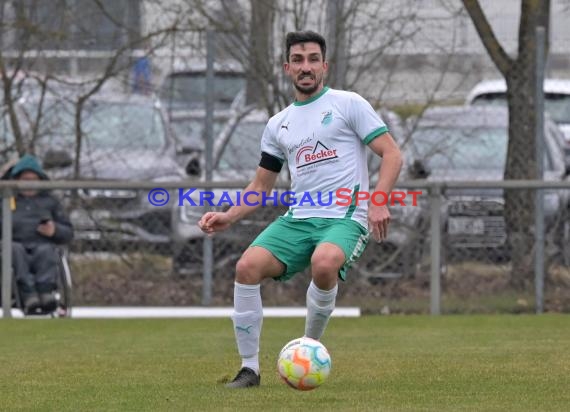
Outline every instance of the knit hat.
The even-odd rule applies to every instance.
[[[41,180],[49,180],[49,178],[41,166],[36,157],[28,154],[26,154],[15,164],[10,173],[11,178],[15,179],[22,173],[25,171],[31,171],[35,173],[39,176]]]

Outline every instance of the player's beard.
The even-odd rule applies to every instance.
[[[302,86],[298,83],[302,79],[298,79],[298,80],[293,82],[294,86],[296,90],[305,95],[309,96],[316,92],[321,84],[323,79],[316,76],[310,75],[314,77],[315,81],[314,85],[310,86]]]

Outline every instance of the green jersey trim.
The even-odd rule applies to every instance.
[[[345,218],[350,219],[352,216],[356,208],[356,194],[359,190],[361,184],[357,184],[354,189],[352,193],[352,198],[351,205],[349,206],[345,215]]]
[[[367,145],[373,140],[376,138],[389,131],[387,126],[384,126],[377,129],[370,133],[364,138],[363,143]]]
[[[293,104],[296,106],[301,106],[306,105],[318,99],[319,98],[329,90],[329,86],[325,86],[319,93],[308,99],[304,101],[295,101]]]

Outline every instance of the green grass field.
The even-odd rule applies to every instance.
[[[0,410],[67,411],[294,411],[308,410],[329,411],[568,411],[570,407],[570,315],[520,316],[445,316],[439,317],[403,316],[348,318],[333,318],[323,339],[332,356],[333,366],[329,379],[322,387],[310,392],[297,392],[279,381],[275,366],[277,353],[286,342],[302,334],[304,319],[265,318],[261,346],[262,387],[244,390],[227,390],[221,383],[233,376],[239,367],[230,319],[116,320],[0,320]]]

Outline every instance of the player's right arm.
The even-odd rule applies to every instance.
[[[262,204],[262,192],[268,193],[272,191],[279,173],[274,171],[269,170],[263,167],[258,167],[254,178],[245,189],[244,193],[251,192],[248,196],[248,201],[249,205],[243,203],[233,206],[225,212],[208,212],[203,215],[198,224],[202,231],[209,234],[225,230],[233,224],[254,211]]]

